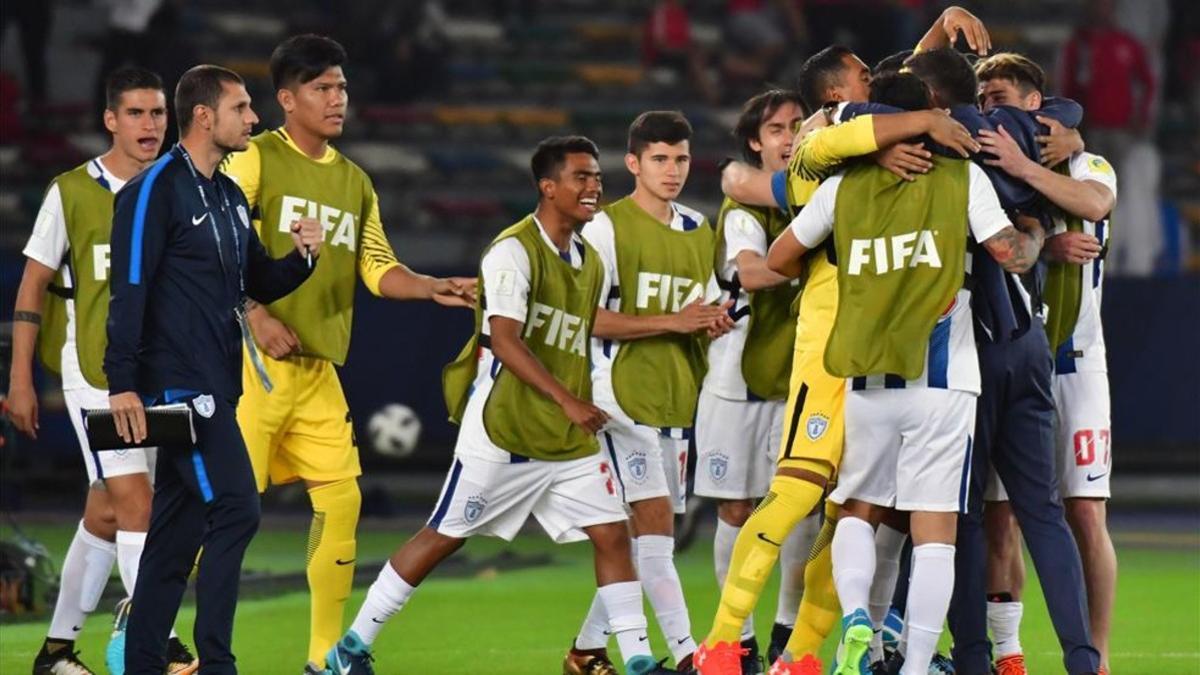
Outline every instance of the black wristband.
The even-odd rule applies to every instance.
[[[718,174],[719,173],[723,172],[726,167],[738,160],[735,158],[730,156],[726,156],[717,163]]]
[[[38,313],[18,310],[14,311],[13,318],[14,322],[19,321],[30,323],[41,326],[42,320],[42,316]]]

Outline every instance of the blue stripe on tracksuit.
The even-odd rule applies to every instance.
[[[137,199],[132,227],[129,273],[129,283],[138,286],[141,282],[142,254],[146,214],[154,182],[162,171],[174,157],[174,153],[167,153],[152,165],[140,186]]]

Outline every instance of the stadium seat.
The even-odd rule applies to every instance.
[[[594,86],[631,86],[640,82],[643,76],[643,69],[638,65],[612,64],[583,64],[576,67],[576,74],[585,82]]]

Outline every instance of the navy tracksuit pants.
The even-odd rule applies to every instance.
[[[1066,669],[1073,675],[1098,672],[1100,656],[1091,641],[1081,560],[1058,493],[1053,431],[1054,405],[1051,392],[1052,362],[1048,341],[1040,322],[1035,322],[1022,337],[1007,343],[980,342],[978,346],[982,379],[982,393],[978,401],[968,512],[958,520],[955,587],[949,624],[954,638],[953,658],[959,675],[986,675],[992,672],[986,617],[986,542],[983,529],[982,500],[991,461],[1004,485],[1038,575],[1051,619],[1063,650]]]
[[[126,631],[125,671],[129,675],[160,675],[164,672],[167,642],[200,547],[204,548],[198,563],[194,636],[202,675],[237,673],[231,643],[243,555],[259,524],[260,503],[249,458],[235,416],[235,402],[189,392],[171,392],[157,399],[161,402],[189,401],[197,438],[195,447],[159,448],[150,526],[141,560]]]

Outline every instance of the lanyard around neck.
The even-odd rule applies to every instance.
[[[176,144],[178,149],[193,178],[199,194],[208,215],[211,229],[215,238],[219,260],[223,271],[227,272],[223,251],[222,240],[220,229],[217,224],[217,218],[208,200],[199,174],[195,167],[192,159],[182,144]],[[233,218],[234,214],[228,196],[219,181],[214,181],[215,188],[222,202],[221,212],[226,215],[226,220],[233,238],[236,268],[239,287],[239,303],[245,295],[245,290],[240,249],[240,236]]]

